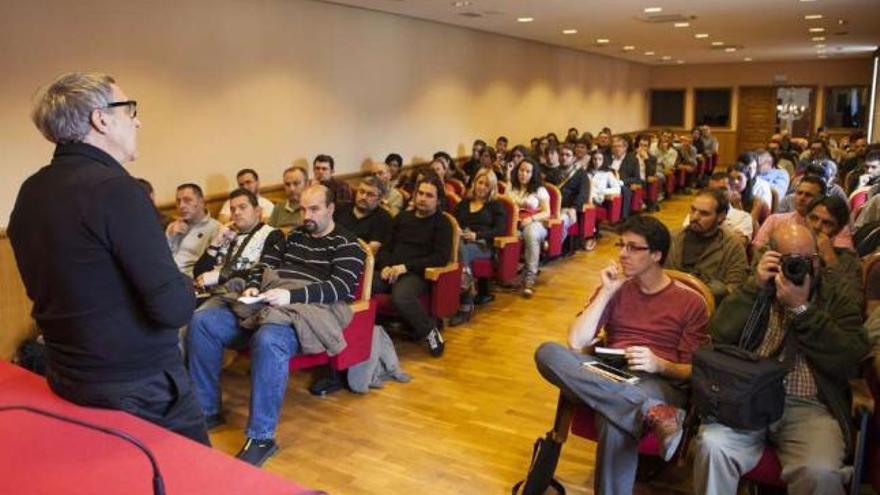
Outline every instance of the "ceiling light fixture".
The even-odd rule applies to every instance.
[[[818,57],[820,59],[826,59],[827,57],[827,55],[823,54],[819,54]]]
[[[564,33],[562,34],[571,35],[576,34],[579,32],[575,29],[566,29],[562,31]]]
[[[805,15],[804,18],[806,20],[818,20],[823,18],[823,15],[821,14],[812,14],[808,15]]]
[[[694,35],[695,38],[700,39],[708,38],[710,34],[706,33],[699,33]]]
[[[596,43],[599,44],[606,44],[610,42],[610,40],[608,39],[602,38],[598,38],[600,39],[596,39]]]
[[[724,44],[724,42],[722,41],[714,41],[710,43],[712,44],[710,45],[715,46],[723,46]]]
[[[811,40],[815,42],[819,42],[824,41],[827,39],[823,36],[819,36],[815,37],[812,37]]]
[[[827,47],[826,46],[825,44],[816,44],[815,47],[819,49],[823,49]]]
[[[744,60],[746,62],[750,62],[754,60],[750,57],[745,57]]]
[[[533,22],[534,20],[534,18],[530,17],[520,17],[516,19],[518,22],[523,23]]]
[[[674,27],[678,28],[682,28],[689,27],[691,23],[687,22],[676,22],[675,24],[674,22]]]
[[[647,56],[651,56],[655,55],[655,52],[653,51],[647,51],[643,53],[645,54],[643,55]]]
[[[465,0],[459,0],[457,1],[453,1],[452,4],[453,7],[462,7],[469,6],[471,5],[471,1]]]
[[[672,57],[668,55],[665,55],[661,57],[662,60],[667,61],[672,59]]]
[[[629,45],[627,45],[622,47],[622,49],[625,51],[631,51],[635,49],[635,46]]]
[[[725,51],[726,52],[731,53],[736,51],[737,49],[734,47],[728,47],[724,49]]]
[[[648,7],[644,8],[644,10],[645,13],[657,13],[662,12],[663,9],[660,7]]]
[[[686,62],[683,60],[677,60],[676,63],[680,65],[680,64],[684,64]]]
[[[825,32],[825,29],[821,27],[818,27],[814,28],[809,28],[809,32],[814,33],[821,33]]]

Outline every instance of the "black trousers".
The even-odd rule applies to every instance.
[[[419,301],[419,296],[430,289],[429,283],[421,276],[413,273],[406,273],[400,276],[393,285],[381,279],[380,270],[377,270],[373,280],[373,293],[390,293],[393,306],[404,321],[412,327],[415,339],[425,339],[429,332],[436,327],[436,322],[424,309]]]
[[[49,370],[47,377],[50,388],[58,395],[72,402],[84,406],[121,410],[210,447],[210,441],[205,428],[205,418],[191,386],[190,378],[181,362],[180,366],[151,373],[132,381],[91,383],[72,380]]]

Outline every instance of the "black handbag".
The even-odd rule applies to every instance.
[[[565,495],[565,488],[554,476],[561,451],[562,444],[555,440],[552,430],[543,437],[536,440],[529,469],[525,479],[518,482],[512,487],[512,495],[543,495],[548,487],[552,486],[559,495]]]
[[[774,295],[773,289],[765,289],[760,292],[744,328],[738,345],[707,345],[698,349],[693,355],[691,380],[693,406],[701,419],[707,422],[717,422],[732,428],[746,430],[760,430],[779,420],[783,412],[786,394],[784,380],[792,366],[796,349],[796,339],[787,332],[779,353],[770,357],[761,357],[754,351],[763,340],[769,318],[769,311]]]

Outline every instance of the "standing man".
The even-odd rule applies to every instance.
[[[24,182],[11,215],[8,231],[20,273],[33,304],[32,314],[45,337],[49,387],[57,394],[79,405],[120,409],[202,443],[209,444],[201,409],[196,401],[178,346],[178,329],[189,321],[196,303],[191,282],[179,273],[167,248],[153,206],[140,184],[121,165],[137,158],[137,104],[126,95],[110,75],[95,73],[68,73],[58,78],[39,95],[31,117],[41,133],[56,146],[52,162]]]

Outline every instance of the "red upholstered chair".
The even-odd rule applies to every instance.
[[[588,200],[583,206],[582,210],[578,213],[577,232],[582,242],[587,239],[595,237],[596,235],[598,223],[598,212],[600,209],[598,208]],[[572,235],[570,231],[568,235]]]
[[[482,259],[474,260],[472,264],[472,272],[474,277],[478,279],[490,279],[494,278],[501,284],[509,285],[513,283],[516,277],[518,263],[522,249],[522,242],[518,235],[517,225],[518,221],[518,209],[513,200],[503,194],[495,197],[504,208],[507,216],[506,235],[494,238],[494,245],[495,255],[494,259]]]
[[[466,188],[465,184],[461,181],[457,179],[453,178],[445,179],[445,186],[452,189],[455,194],[462,198],[465,194]]]
[[[458,247],[460,240],[460,230],[457,222],[453,216],[444,212],[444,218],[450,223],[452,232],[451,251],[448,264],[442,266],[426,268],[424,277],[430,283],[430,290],[428,294],[423,294],[420,298],[420,302],[433,318],[443,318],[451,316],[458,310],[461,281],[461,268],[458,262]],[[396,316],[396,311],[391,301],[390,294],[376,294],[372,296],[378,305],[378,313],[387,316]]]
[[[446,193],[445,211],[450,214],[454,214],[455,209],[457,205],[461,200],[461,198],[459,195],[449,192]]]
[[[594,441],[598,440],[598,432],[595,425],[595,411],[585,405],[576,405],[568,403],[570,409],[570,429],[572,434]],[[683,283],[701,296],[705,302],[707,311],[710,317],[714,311],[715,305],[711,290],[700,280],[689,274],[673,270],[664,270],[673,280]],[[660,456],[660,440],[652,431],[642,437],[639,444],[639,453],[645,455]],[[559,403],[568,402],[561,398]],[[679,452],[684,450],[681,446]]]
[[[647,177],[646,194],[647,202],[650,204],[657,204],[659,196],[659,185],[658,180],[656,176]]]
[[[601,208],[598,208],[596,214],[598,224],[604,221],[612,225],[614,225],[620,222],[622,218],[622,195],[620,194],[605,195],[606,196]]]
[[[374,257],[368,246],[363,241],[359,240],[359,245],[366,255],[363,270],[360,277],[355,297],[355,301],[349,304],[353,314],[353,318],[343,332],[347,344],[345,349],[340,353],[331,357],[325,353],[296,355],[290,360],[289,369],[293,371],[328,364],[336,371],[344,370],[369,358],[371,350],[373,329],[377,308],[376,302],[371,299],[371,287],[374,265]]]
[[[632,184],[629,186],[632,192],[630,208],[630,212],[634,213],[638,212],[642,210],[644,206],[644,196],[645,192],[644,188],[640,185],[636,184]]]
[[[668,171],[665,175],[665,191],[667,198],[671,197],[677,189],[677,179],[674,171]]]
[[[857,219],[863,208],[867,202],[870,189],[870,187],[863,187],[855,190],[849,196],[849,203],[851,214],[851,218],[853,222]]]
[[[507,189],[508,185],[507,183],[499,179],[497,183],[498,193],[501,194],[505,194]]]
[[[555,185],[545,182],[544,185],[550,197],[550,205],[551,213],[550,218],[544,221],[545,226],[548,232],[546,248],[544,254],[547,258],[552,259],[561,255],[563,242],[562,233],[563,224],[560,217],[562,196],[560,191]]]

